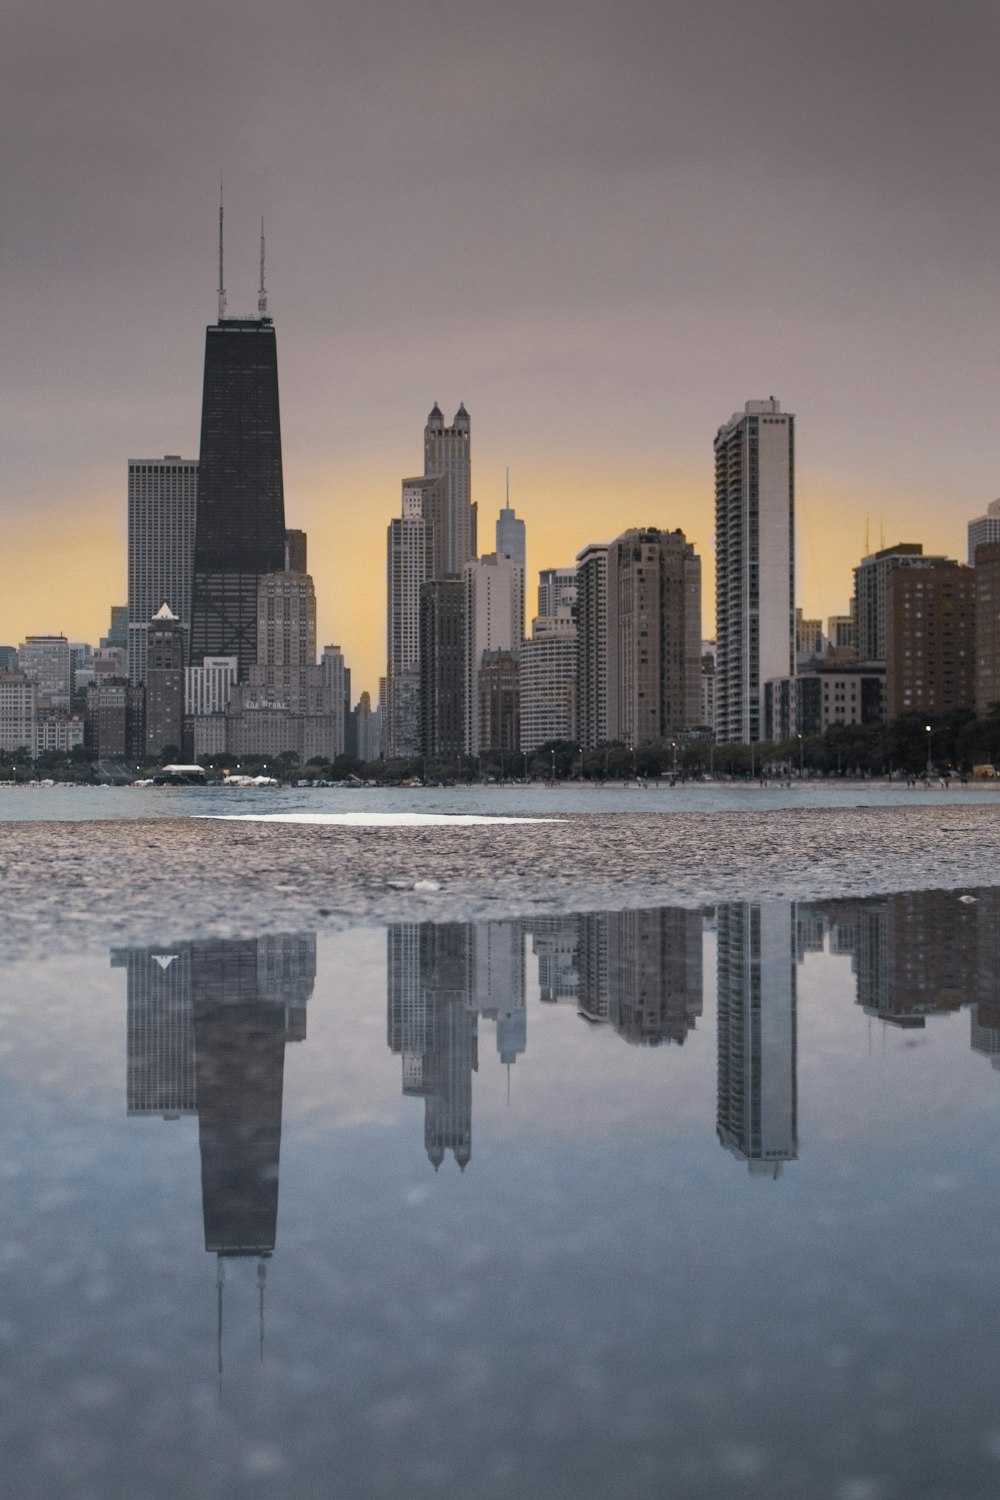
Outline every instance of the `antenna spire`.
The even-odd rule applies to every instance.
[[[224,1264],[221,1255],[217,1258],[217,1365],[218,1393],[220,1405],[222,1401],[223,1381],[223,1290],[225,1278],[225,1271]]]
[[[260,279],[258,291],[258,315],[262,318],[267,315],[267,295],[265,285],[265,250],[264,221],[262,216],[261,221],[260,250]]]
[[[258,1261],[257,1272],[259,1295],[259,1358],[261,1364],[264,1360],[265,1316],[264,1301],[266,1278],[266,1262],[263,1258]]]
[[[226,295],[224,283],[223,256],[223,221],[224,217],[223,198],[223,182],[222,175],[220,172],[219,234],[218,259],[219,260],[218,275],[218,319],[221,324],[226,312]]]
[[[510,475],[509,464],[506,468],[506,508],[510,509]]]

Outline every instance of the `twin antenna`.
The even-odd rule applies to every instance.
[[[225,319],[227,302],[224,280],[224,215],[222,179],[220,175],[219,233],[218,252],[218,319],[220,323]],[[264,221],[262,217],[260,240],[260,273],[257,308],[259,317],[263,318],[267,316],[267,296],[265,284],[265,250]]]

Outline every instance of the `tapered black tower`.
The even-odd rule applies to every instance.
[[[285,530],[276,341],[264,287],[263,233],[261,241],[261,272],[257,318],[227,318],[222,269],[222,210],[220,205],[219,320],[206,329],[204,380],[195,539],[190,659],[196,665],[206,656],[237,655],[239,678],[245,679],[257,656],[257,589],[261,576],[285,569]]]

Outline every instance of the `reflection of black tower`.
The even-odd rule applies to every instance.
[[[717,1124],[720,1143],[748,1165],[752,1175],[779,1176],[784,1162],[797,1157],[796,1000],[794,908],[789,904],[759,905],[732,903],[718,907],[718,1077]]]
[[[277,1213],[284,1053],[286,1041],[305,1038],[305,1007],[315,979],[315,938],[283,936],[252,941],[221,941],[191,944],[191,971],[204,1220],[206,1249],[223,1257],[269,1256],[275,1245]]]
[[[437,1170],[449,1149],[462,1170],[471,1157],[472,1073],[478,1068],[477,1013],[469,1004],[471,983],[470,924],[426,924],[398,924],[388,929],[388,1041],[393,1052],[403,1054],[403,1094],[425,1098],[425,1146],[429,1158]]]
[[[220,208],[219,322],[207,328],[195,535],[190,660],[198,665],[205,656],[237,655],[240,680],[257,660],[257,588],[262,576],[285,568],[285,525],[275,329],[265,310],[263,235],[261,242],[261,278],[257,318],[226,318],[222,266],[222,224]]]

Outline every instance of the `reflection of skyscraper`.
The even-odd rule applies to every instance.
[[[681,1044],[702,1012],[702,913],[673,907],[612,913],[607,916],[608,930],[609,1020],[626,1042],[654,1047],[665,1041]]]
[[[284,1049],[286,1042],[306,1038],[305,1008],[316,978],[315,939],[312,935],[280,935],[245,941],[214,940],[155,948],[116,950],[111,964],[126,968],[128,987],[128,1107],[130,1115],[198,1113],[202,1166],[203,1209],[206,1249],[223,1257],[270,1256],[276,1236]]]
[[[877,899],[823,903],[831,925],[833,951],[850,953],[857,982],[857,1002],[870,1015],[902,1029],[922,1029],[927,1015],[956,1011],[975,998],[979,965],[978,940],[981,918],[979,903],[962,904],[952,892],[929,891],[891,894]]]
[[[485,1018],[495,1021],[497,1050],[503,1063],[510,1065],[526,1048],[527,1027],[525,985],[524,929],[519,921],[477,923],[473,928],[473,1007]]]
[[[525,924],[532,937],[533,951],[538,960],[539,995],[543,1003],[566,1001],[579,1004],[580,978],[578,965],[579,945],[579,920],[576,916],[562,917],[540,916],[529,919]]]
[[[154,1115],[172,1119],[197,1111],[190,959],[190,946],[184,944],[171,948],[140,948],[112,950],[111,965],[127,969],[127,1108],[129,1116]]]
[[[436,1170],[449,1149],[462,1170],[471,1157],[472,1072],[478,1068],[477,1013],[469,1006],[471,924],[398,924],[387,929],[389,1047],[403,1057],[403,1094],[425,1098],[425,1149]]]
[[[717,1122],[719,1141],[737,1157],[748,1162],[751,1174],[778,1177],[785,1161],[797,1157],[796,1001],[794,908],[789,904],[762,905],[735,902],[718,907],[718,1077]]]
[[[665,1042],[682,1043],[702,1012],[702,912],[671,907],[616,912],[587,914],[580,917],[578,958],[580,1016],[593,1023],[607,1021],[630,1043],[652,1046]]]

